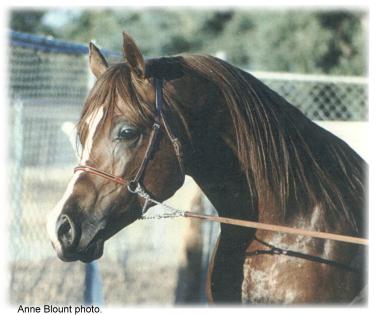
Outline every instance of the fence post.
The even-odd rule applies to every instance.
[[[85,264],[85,282],[84,303],[88,305],[94,304],[97,305],[103,305],[104,303],[102,284],[101,276],[99,268],[98,261],[95,261]],[[88,77],[87,85],[89,91],[95,82],[95,77],[87,66]]]
[[[14,163],[12,171],[12,188],[13,186],[12,195],[12,205],[14,212],[15,218],[12,225],[13,230],[20,243],[22,238],[21,234],[22,232],[21,227],[22,205],[23,176],[22,162],[23,158],[23,137],[24,139],[23,131],[23,105],[22,101],[17,99],[12,107],[12,103],[10,108],[13,108],[14,118],[13,135],[13,139],[12,143],[14,156]],[[15,255],[19,252],[19,244],[15,244],[15,249],[12,245],[12,249]]]
[[[207,277],[210,260],[216,241],[218,234],[218,230],[219,224],[207,221],[203,221],[201,225],[203,238],[202,243],[203,241],[202,256],[200,279],[200,303],[207,303],[206,288]],[[210,202],[205,194],[202,202],[203,208],[205,214],[214,214],[216,211],[214,207]]]
[[[103,305],[104,301],[102,289],[102,282],[98,264],[97,260],[86,264],[85,265],[85,280],[84,303],[87,305]]]

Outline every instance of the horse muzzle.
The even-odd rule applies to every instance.
[[[103,231],[103,227],[99,224],[77,224],[68,214],[61,214],[56,221],[56,225],[54,234],[51,240],[52,241],[52,245],[60,259],[66,262],[76,261],[79,260],[83,262],[89,262],[99,258],[103,255],[104,243],[105,240]]]

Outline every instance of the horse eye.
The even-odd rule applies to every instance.
[[[117,139],[120,140],[130,141],[135,140],[139,137],[139,133],[137,129],[126,127],[124,127],[120,129],[118,134]]]

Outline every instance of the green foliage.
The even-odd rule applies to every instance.
[[[46,11],[40,10],[14,10],[10,12],[10,28],[17,31],[31,33],[36,33],[54,35],[53,29],[47,25],[43,24],[42,20],[46,13]]]
[[[100,10],[84,10],[72,12],[64,25],[56,27],[45,24],[43,16],[51,12],[34,11],[32,15],[28,10],[11,15],[11,27],[16,30],[36,33],[45,32],[49,28],[52,35],[63,39],[80,42],[88,42],[94,39],[100,46],[120,51],[122,43],[121,33],[124,29],[133,36],[147,56],[171,55],[186,52],[216,54],[220,52],[232,63],[244,68],[267,71],[282,71],[306,73],[321,73],[351,75],[364,75],[366,71],[366,39],[366,14],[360,11],[286,10],[275,10],[271,11],[243,9],[229,10],[204,10],[182,9],[177,10],[157,9],[104,9]]]

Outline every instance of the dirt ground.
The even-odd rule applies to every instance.
[[[10,266],[12,277],[9,300],[10,304],[15,305],[21,304],[28,305],[59,304],[69,304],[76,305],[83,303],[85,287],[85,265],[79,262],[65,263],[56,258],[52,257],[41,261],[20,261]],[[120,262],[104,258],[99,263],[103,286],[103,293],[105,305],[109,306],[154,304],[161,305],[172,305],[175,300],[175,291],[177,283],[177,273],[176,266],[163,265],[146,267],[125,266]]]

